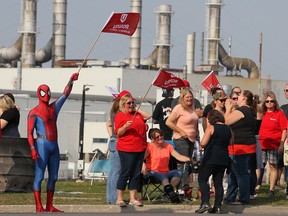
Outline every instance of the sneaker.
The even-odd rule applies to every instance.
[[[185,191],[181,189],[177,189],[179,190],[177,191],[179,195],[184,195]]]
[[[209,205],[211,204],[205,203],[201,205],[199,209],[195,210],[195,213],[203,213],[212,209],[213,208]]]
[[[268,195],[267,193],[268,198],[271,198],[275,196],[275,195],[274,191],[269,190]]]
[[[257,193],[253,194],[255,195],[250,195],[250,200],[255,200],[256,196],[257,198]]]

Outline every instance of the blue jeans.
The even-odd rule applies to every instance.
[[[117,196],[117,189],[116,187],[119,176],[121,166],[120,165],[120,160],[118,152],[116,149],[117,138],[110,138],[109,143],[109,148],[110,154],[109,158],[111,167],[109,173],[108,172],[108,177],[106,189],[106,197],[107,203],[116,204]]]
[[[151,170],[149,171],[150,175],[154,177],[156,179],[162,183],[166,178],[170,183],[170,180],[175,177],[177,178],[181,178],[182,174],[182,171],[177,169],[173,170],[171,170],[166,173],[162,173],[155,171]]]
[[[232,156],[231,171],[228,178],[228,185],[227,194],[225,200],[226,203],[235,202],[236,200],[237,192],[239,188],[239,201],[243,203],[249,203],[250,201],[250,189],[249,184],[250,186],[249,177],[249,161],[251,157],[248,153],[244,155],[236,155]]]
[[[125,190],[128,182],[128,189],[131,190],[139,190],[140,188],[140,175],[141,173],[144,156],[145,151],[141,152],[130,152],[118,151],[120,159],[121,167],[119,176],[117,184],[117,189],[120,190]]]

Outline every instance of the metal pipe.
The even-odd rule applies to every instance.
[[[136,30],[134,34],[131,36],[130,41],[130,52],[129,67],[132,68],[137,68],[140,66],[141,50],[141,37],[142,19],[140,15],[140,19]],[[142,0],[131,0],[131,12],[136,12],[142,14]]]
[[[41,64],[49,61],[50,59],[51,61],[52,55],[52,50],[53,38],[51,38],[43,48],[37,50],[35,54],[35,61],[36,65],[41,66]]]
[[[19,32],[22,34],[23,38],[21,59],[23,68],[30,68],[35,66],[35,55],[36,33],[36,18],[37,0],[23,0],[22,3],[22,13],[21,28]]]
[[[236,70],[243,70],[241,69],[247,70],[249,78],[258,78],[259,76],[259,71],[257,66],[255,62],[248,58],[242,58],[234,57],[230,57],[221,44],[219,42],[218,46],[219,56],[219,60],[221,64],[227,68],[227,70],[231,70],[229,71]]]
[[[221,12],[222,0],[208,0],[206,1],[207,11],[206,25],[207,31],[206,39],[207,43],[207,64],[210,65],[218,65],[218,44],[220,40],[220,30]]]
[[[194,31],[192,34],[188,34],[187,37],[187,48],[186,59],[187,73],[192,73],[194,69],[195,59],[195,37],[196,33]]]
[[[163,4],[158,6],[155,10],[157,22],[156,37],[156,42],[154,45],[158,48],[157,63],[156,67],[159,68],[169,68],[170,62],[170,57],[171,37],[171,25],[172,5]]]
[[[66,51],[66,36],[67,16],[67,0],[54,0],[53,5],[53,41],[52,62],[52,67],[57,67],[57,66],[56,62],[65,59]]]
[[[13,45],[9,47],[4,47],[0,48],[0,63],[10,63],[10,65],[12,61],[15,60],[19,59],[21,57],[22,45],[22,34]]]

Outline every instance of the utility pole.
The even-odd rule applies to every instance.
[[[86,86],[93,86],[91,85],[85,84],[87,85],[83,85],[82,94],[82,101],[80,117],[79,134],[79,145],[78,154],[79,152],[78,159],[78,180],[83,180],[84,161],[83,146],[84,148],[84,129],[85,111],[86,91],[87,91],[90,89]]]

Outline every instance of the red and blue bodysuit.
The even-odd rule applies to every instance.
[[[78,73],[74,73],[71,77],[61,96],[57,100],[50,104],[49,103],[51,95],[49,87],[44,84],[38,87],[37,93],[39,100],[39,105],[30,110],[28,117],[28,140],[31,150],[31,156],[34,161],[35,159],[35,175],[33,187],[36,206],[36,212],[58,212],[61,210],[54,208],[52,203],[55,186],[57,180],[60,161],[60,154],[57,139],[57,126],[56,121],[61,108],[68,97],[72,89],[74,81],[78,79]],[[47,197],[46,209],[44,209],[41,203],[41,184],[43,180],[46,166],[48,170]],[[34,138],[33,134],[35,129],[36,133],[36,141]]]

